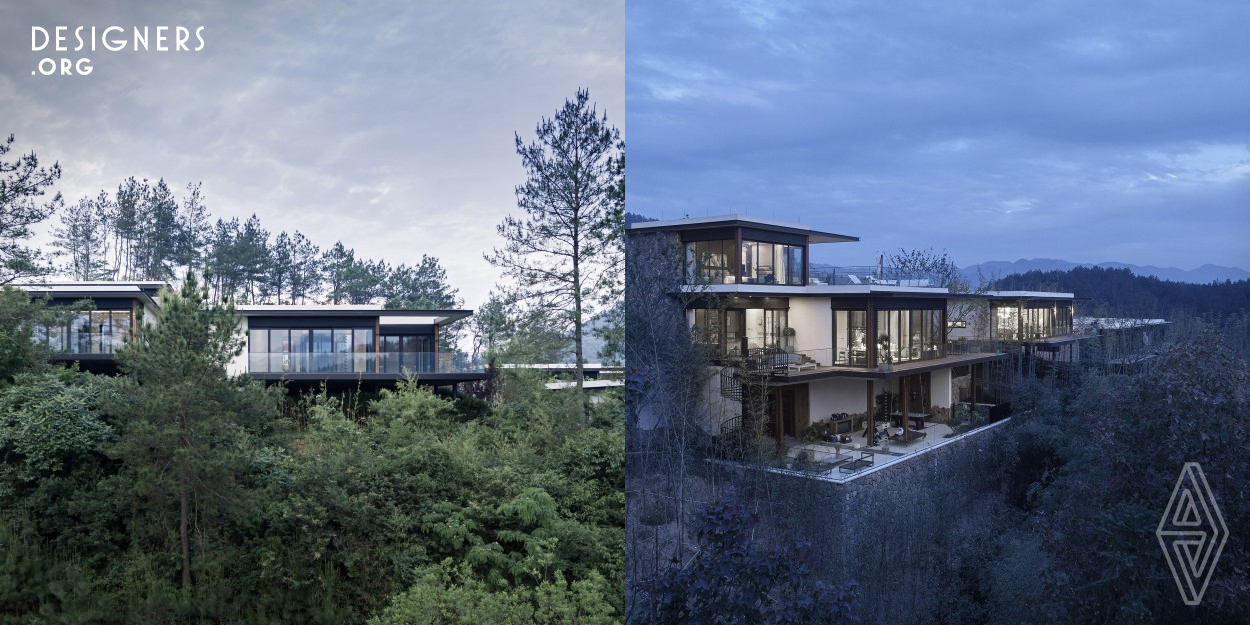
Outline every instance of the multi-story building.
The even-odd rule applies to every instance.
[[[378,305],[244,305],[237,307],[246,344],[243,352],[228,367],[230,374],[243,374],[269,382],[284,381],[294,387],[327,386],[374,388],[389,385],[409,374],[431,386],[448,386],[489,377],[487,370],[439,347],[440,332],[450,323],[469,317],[472,310],[387,310]],[[159,294],[164,282],[67,282],[21,285],[33,297],[46,298],[52,306],[69,306],[88,299],[92,308],[73,314],[63,326],[40,328],[35,339],[47,343],[57,360],[79,363],[84,369],[103,373],[116,372],[115,352],[135,334],[139,324],[155,321],[160,305]]]
[[[714,436],[761,430],[780,447],[817,429],[822,437],[864,449],[920,447],[961,431],[955,409],[961,405],[976,414],[977,404],[1007,404],[998,393],[1011,374],[1011,353],[1020,349],[1069,354],[1072,331],[1072,293],[1025,293],[955,294],[931,283],[926,275],[910,275],[885,267],[840,267],[816,273],[809,262],[811,245],[856,242],[858,238],[816,230],[803,225],[738,215],[634,223],[626,230],[633,241],[646,234],[661,237],[684,253],[683,285],[674,296],[681,302],[695,341],[703,346],[711,365],[705,389],[709,416],[704,428]],[[1009,407],[998,405],[982,422],[1000,419]]]

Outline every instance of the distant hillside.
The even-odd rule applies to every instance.
[[[1108,262],[1095,264],[1085,263],[1077,263],[1056,259],[1021,259],[1013,262],[1005,261],[989,261],[960,269],[972,284],[978,283],[978,268],[987,279],[1032,271],[1064,271],[1079,267],[1096,267],[1108,269],[1127,269],[1137,276],[1151,277],[1178,282],[1201,284],[1209,284],[1213,282],[1237,281],[1250,279],[1250,272],[1239,268],[1207,264],[1197,268],[1188,270],[1171,267],[1141,266],[1124,263]]]
[[[630,225],[637,222],[657,221],[656,219],[630,212],[625,212],[623,216],[624,221],[624,225],[628,227]]]
[[[1078,299],[1078,314],[1132,317],[1171,318],[1178,314],[1227,316],[1250,308],[1250,280],[1230,281],[1208,284],[1192,284],[1136,275],[1127,268],[1078,267],[1062,271],[1032,271],[1002,277],[992,284],[992,288],[1003,290],[1051,290],[1074,293]]]

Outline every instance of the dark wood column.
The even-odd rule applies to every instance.
[[[873,301],[870,297],[867,301],[866,324],[866,349],[867,347],[865,367],[877,367],[877,326]]]
[[[906,443],[909,430],[909,418],[910,406],[909,393],[910,385],[909,380],[910,376],[902,376],[900,383],[900,392],[901,406],[900,411],[901,415],[901,426],[904,433],[902,442]]]
[[[809,284],[810,281],[809,276],[809,272],[810,262],[808,257],[809,249],[809,245],[805,238],[805,242],[802,248],[802,256],[803,260],[802,265],[801,284],[805,286]]]
[[[866,390],[867,416],[865,428],[866,446],[872,446],[872,436],[875,431],[874,408],[874,381],[870,379],[866,381]]]
[[[737,284],[743,284],[742,267],[744,260],[742,256],[742,244],[741,228],[734,228],[735,235],[734,244],[735,246],[734,255],[737,260],[734,269],[734,273]]]
[[[970,401],[972,410],[975,411],[977,403],[977,377],[976,373],[977,365],[976,363],[969,365],[970,369],[971,379],[970,388],[971,396]]]

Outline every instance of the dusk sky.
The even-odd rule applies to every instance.
[[[213,217],[245,219],[254,212],[271,232],[299,230],[325,249],[340,240],[364,257],[396,264],[418,262],[423,253],[438,257],[470,308],[482,303],[499,274],[481,256],[500,242],[494,227],[516,206],[513,190],[525,177],[514,147],[514,131],[530,141],[540,117],[553,115],[580,88],[587,88],[600,110],[624,133],[624,4],[621,0],[587,3],[573,0],[465,2],[139,2],[77,1],[6,2],[0,8],[0,135],[16,134],[15,151],[36,153],[46,165],[58,160],[65,174],[57,186],[70,204],[102,189],[112,191],[127,177],[165,178],[177,192],[198,180]],[[152,39],[147,50],[74,50],[74,28],[107,27],[122,26],[129,41],[135,26],[156,26],[203,28],[204,50],[158,52]],[[87,57],[93,69],[88,76],[32,75],[42,58],[78,60]],[[32,51],[32,26],[68,26],[67,51]]]
[[[779,218],[862,238],[860,243],[815,247],[813,261],[869,265],[878,253],[907,248],[946,249],[960,266],[986,261],[1045,257],[1092,263],[1111,261],[1192,268],[1208,263],[1250,268],[1250,3],[1241,0],[1186,2],[729,2],[670,3],[657,0],[629,0],[626,5],[629,144],[629,210],[662,219],[736,213]]]

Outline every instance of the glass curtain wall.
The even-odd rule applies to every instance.
[[[995,337],[1000,340],[1011,341],[1019,340],[1020,323],[1019,314],[1019,308],[1014,305],[1009,306],[999,306],[994,308],[994,315]]]
[[[686,283],[691,284],[723,284],[736,282],[735,268],[740,266],[743,283],[759,284],[802,285],[805,256],[803,246],[754,241],[743,241],[739,249],[734,239],[706,241],[686,242],[685,250]]]
[[[249,371],[256,373],[373,373],[375,368],[373,329],[249,329],[248,352]]]
[[[741,248],[742,278],[744,283],[761,284],[802,285],[802,271],[805,260],[802,246],[752,241],[743,241]]]
[[[917,310],[885,310],[877,311],[877,363],[889,362],[895,363],[934,359],[942,356],[944,349],[944,332],[941,326],[941,310]]]
[[[782,330],[787,326],[788,311],[772,309],[747,309],[743,311],[746,324],[746,336],[748,350],[769,349],[780,349],[783,344]]]
[[[399,374],[406,370],[418,373],[436,371],[433,336],[429,335],[385,335],[380,337],[382,372]]]
[[[866,367],[868,362],[868,343],[867,310],[834,310],[834,333],[835,365]]]
[[[733,283],[735,279],[734,268],[737,263],[736,244],[734,240],[715,240],[709,241],[687,242],[686,249],[687,284],[714,284]]]
[[[77,314],[66,326],[36,327],[33,338],[36,342],[45,344],[51,351],[78,354],[111,354],[125,344],[131,334],[132,311],[124,311],[90,311]]]
[[[1070,303],[1059,303],[1055,304],[1043,304],[1022,308],[1017,304],[995,306],[995,329],[997,338],[1008,341],[1024,341],[1071,334],[1072,328],[1072,307]]]
[[[754,309],[694,309],[694,325],[693,332],[696,342],[710,350],[714,357],[738,358],[755,350],[766,349],[780,349],[783,344],[783,329],[788,325],[788,311],[784,309]]]

